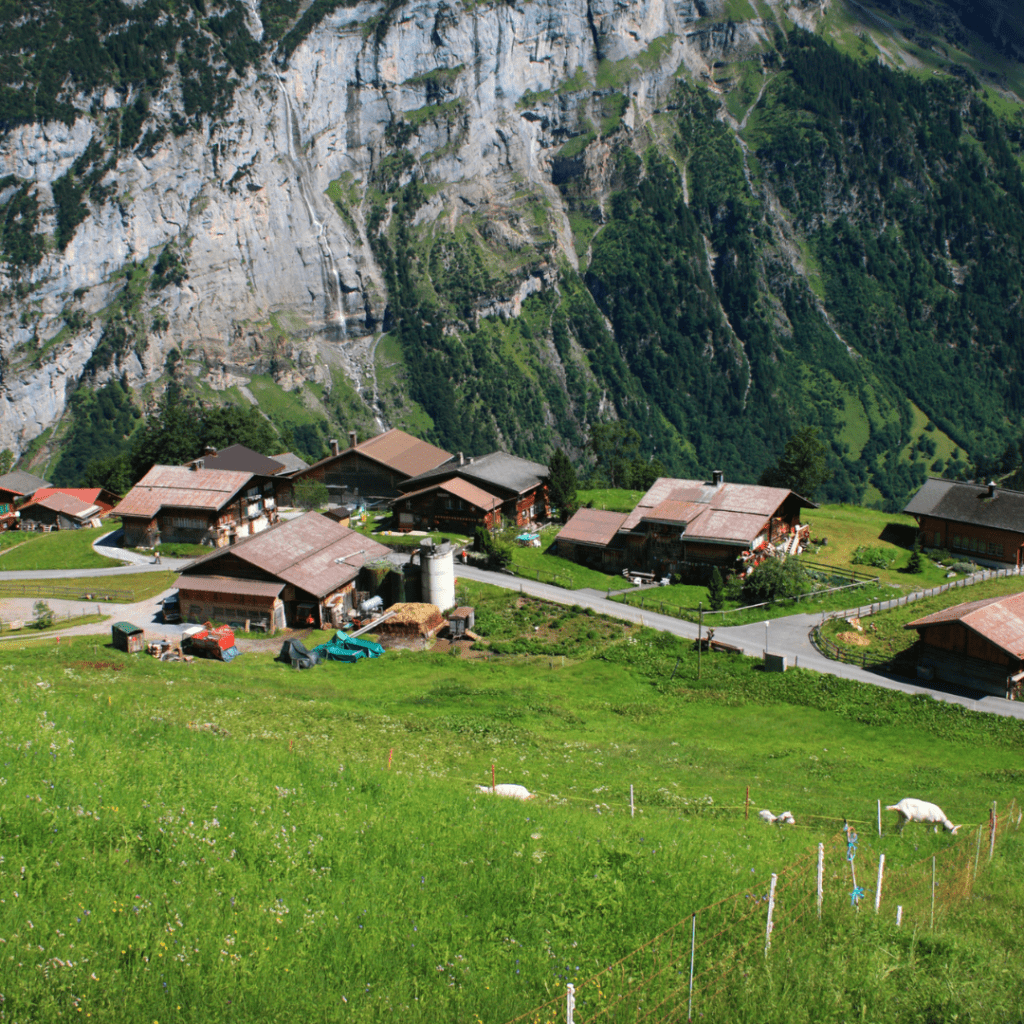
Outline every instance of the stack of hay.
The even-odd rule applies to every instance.
[[[374,633],[382,637],[412,639],[433,637],[447,622],[436,605],[424,603],[397,603],[388,610],[396,613],[374,628]]]

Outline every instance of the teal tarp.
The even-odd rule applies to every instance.
[[[379,657],[384,654],[384,648],[374,642],[346,636],[343,632],[338,631],[332,640],[313,649],[313,653],[317,654],[324,661],[339,661],[351,663],[361,659]]]

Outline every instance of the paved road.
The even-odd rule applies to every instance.
[[[795,615],[771,620],[767,631],[770,653],[786,656],[788,663],[910,694],[927,694],[938,700],[963,706],[972,709],[1024,720],[1024,702],[1014,702],[990,695],[965,696],[827,659],[814,648],[810,641],[810,630],[820,619],[820,615]],[[488,583],[566,605],[580,605],[618,619],[642,624],[680,636],[697,639],[698,625],[683,620],[607,600],[603,592],[591,590],[569,591],[551,585],[460,565],[456,569],[457,576]],[[733,627],[715,627],[715,638],[743,649],[748,654],[759,657],[765,648],[765,627],[763,622]]]

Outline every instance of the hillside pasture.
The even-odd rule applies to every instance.
[[[122,562],[97,554],[91,545],[108,530],[83,529],[79,530],[64,530],[47,533],[20,532],[3,535],[12,546],[5,549],[0,557],[0,571],[30,570],[77,569],[121,566]],[[19,544],[13,540],[19,536],[23,542]]]
[[[383,659],[296,672],[264,655],[246,655],[231,663],[164,664],[81,641],[0,654],[4,757],[0,929],[11,955],[0,960],[0,983],[11,1020],[184,1021],[443,1021],[498,1024],[564,993],[565,982],[591,975],[712,901],[737,893],[761,901],[769,874],[833,839],[845,815],[869,838],[877,806],[913,794],[937,800],[957,822],[981,822],[992,799],[1004,806],[1019,793],[1022,724],[802,670],[767,676],[751,659],[709,656],[697,681],[695,655],[686,641],[485,587],[460,585],[459,600],[478,604],[478,629],[493,640],[541,635],[554,645],[592,625],[593,637],[564,660],[542,653],[475,660],[391,651]],[[793,925],[764,973],[763,912],[750,902],[753,923],[736,940],[754,944],[722,975],[726,990],[706,1006],[709,1021],[911,1020],[925,1006],[980,1019],[1010,1019],[1024,1002],[1024,979],[998,970],[1014,952],[1020,842],[1011,831],[972,901],[941,909],[934,933],[895,927],[849,909],[844,875],[828,879],[838,909],[819,927]],[[889,821],[869,849],[884,852],[892,875],[962,840],[910,826],[900,838]],[[492,779],[527,785],[538,797],[525,805],[476,791]],[[772,829],[755,817],[761,807],[793,810],[798,826]],[[637,817],[628,814],[629,785],[634,785]]]

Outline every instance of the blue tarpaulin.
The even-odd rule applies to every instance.
[[[375,658],[384,655],[384,647],[371,641],[349,637],[339,630],[331,641],[317,646],[313,650],[322,660],[339,661],[350,663],[366,658]]]

